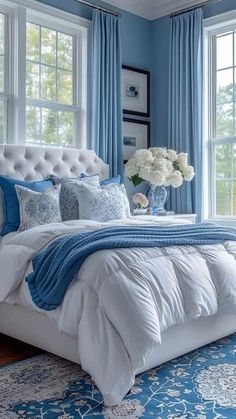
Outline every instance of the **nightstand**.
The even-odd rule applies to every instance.
[[[192,224],[196,224],[196,222],[197,214],[181,214],[163,215],[151,215],[147,214],[141,215],[133,214],[144,220],[145,220],[146,217],[150,217],[150,219],[154,217],[158,217],[161,221],[161,218],[164,222],[165,218],[167,220],[175,220],[173,219],[182,220],[186,220],[192,223]]]
[[[156,215],[160,218],[162,217],[163,218],[167,217],[173,219],[182,219],[186,220],[191,221],[192,224],[196,224],[196,222],[197,214],[175,214],[171,215],[158,215],[160,216]]]

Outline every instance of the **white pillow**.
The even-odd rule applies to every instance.
[[[83,178],[78,178],[58,177],[51,174],[50,179],[55,184],[61,184],[60,202],[60,206],[62,221],[73,220],[79,219],[79,205],[78,201],[76,185],[82,183],[96,188],[100,188],[99,175],[87,176]]]
[[[59,201],[59,197],[60,193],[61,185],[57,185],[53,187],[42,192],[36,192],[24,187],[15,184],[15,187],[19,203],[20,215],[20,226],[18,231],[24,231],[36,226],[45,224],[61,222],[61,217]]]
[[[107,189],[111,188],[118,187],[119,189],[122,193],[123,200],[125,209],[126,217],[127,218],[131,217],[130,207],[129,198],[128,198],[126,190],[124,184],[108,184],[110,185],[106,185],[102,186],[102,189]]]
[[[96,221],[105,222],[112,220],[121,219],[126,218],[126,208],[125,208],[123,191],[121,190],[120,185],[113,185],[113,187],[95,188],[82,183],[76,185],[77,194],[79,203],[79,219],[87,219]]]

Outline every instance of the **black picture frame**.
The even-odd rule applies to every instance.
[[[150,73],[149,71],[125,65],[122,65],[122,70],[127,70],[134,73],[134,80],[135,78],[135,73],[138,74],[145,75],[146,77],[146,86],[145,84],[147,101],[146,106],[146,111],[138,111],[134,109],[127,109],[125,106],[125,98],[123,93],[123,113],[133,115],[145,117],[150,117]],[[122,87],[123,85],[122,91],[124,92],[125,91],[124,84],[124,73],[122,73]]]
[[[124,127],[124,123],[128,123],[133,124],[145,126],[147,127],[147,133],[146,144],[143,144],[143,147],[138,147],[138,146],[134,140],[135,140],[135,137],[129,137],[130,142],[133,141],[133,144],[128,145],[126,146],[131,146],[135,148],[131,151],[134,153],[137,150],[141,148],[148,148],[150,147],[151,131],[151,126],[150,121],[140,120],[136,120],[138,119],[124,117],[123,120],[123,135],[122,139],[123,153],[124,158],[123,159],[125,164],[128,161],[131,156],[131,152],[129,158],[125,158],[126,155],[124,147],[126,147],[125,143],[125,134],[124,136],[125,131]]]

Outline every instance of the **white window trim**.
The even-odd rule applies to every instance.
[[[88,138],[87,132],[88,128],[87,96],[88,96],[87,76],[88,60],[88,31],[91,24],[89,20],[50,6],[46,5],[35,0],[1,0],[1,4],[0,9],[5,8],[11,16],[12,45],[10,49],[11,55],[9,68],[14,68],[14,74],[10,75],[12,82],[12,88],[11,95],[8,99],[15,97],[11,102],[11,109],[8,113],[11,119],[7,125],[12,129],[8,136],[8,142],[25,144],[25,107],[26,103],[25,90],[25,68],[26,64],[24,51],[22,51],[22,45],[25,45],[26,28],[25,25],[26,20],[38,20],[38,24],[43,25],[43,22],[53,23],[53,27],[60,31],[64,29],[65,32],[72,35],[76,41],[77,55],[77,62],[74,63],[77,70],[75,86],[74,90],[76,93],[75,104],[71,106],[64,105],[64,110],[71,110],[79,107],[79,118],[76,118],[77,121],[75,129],[76,135],[74,135],[74,147],[87,148]],[[20,53],[18,55],[19,45],[21,45]],[[50,108],[50,101],[46,106]],[[63,106],[58,105],[62,111]],[[13,84],[15,89],[13,92]]]
[[[214,81],[212,77],[216,76],[208,69],[212,67],[212,60],[217,59],[213,55],[213,43],[214,36],[229,30],[235,29],[236,19],[236,9],[207,19],[204,22],[204,139],[205,137],[204,146],[204,160],[203,171],[204,173],[203,178],[205,179],[204,186],[204,217],[205,221],[211,221],[219,224],[236,226],[236,217],[230,216],[214,216],[214,209],[215,197],[213,194],[212,188],[214,176],[213,157],[213,144],[211,140],[214,136],[212,130],[215,125],[214,122],[216,117],[214,109],[212,108],[213,100],[212,96],[216,93],[212,88]],[[226,138],[224,142],[230,142],[230,138]],[[208,119],[207,115],[211,115]],[[209,121],[213,121],[212,125]]]
[[[6,102],[7,110],[7,128],[6,137],[4,140],[8,141],[14,134],[13,128],[14,126],[12,115],[14,114],[14,95],[13,97],[14,91],[13,87],[14,85],[14,75],[12,69],[13,68],[11,64],[13,59],[14,52],[13,47],[13,41],[12,37],[13,31],[13,18],[12,9],[8,7],[4,4],[0,4],[0,12],[5,15],[5,51],[4,56],[5,54],[4,73],[4,92],[0,94],[1,99]]]

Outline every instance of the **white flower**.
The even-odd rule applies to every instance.
[[[178,170],[174,170],[172,174],[171,174],[169,178],[168,177],[165,183],[165,186],[174,186],[172,187],[176,188],[182,185],[183,182],[183,178],[181,172]]]
[[[166,169],[169,173],[170,175],[172,173],[174,169],[172,161],[168,160],[166,160]]]
[[[164,147],[153,147],[149,149],[153,154],[154,158],[166,158],[167,156],[167,149]]]
[[[180,153],[179,152],[177,161],[181,169],[185,168],[188,164],[188,154],[186,153]]]
[[[167,152],[167,159],[172,162],[176,161],[178,158],[178,156],[175,150],[172,149],[168,149]]]
[[[153,167],[158,171],[162,170],[166,171],[167,169],[167,160],[165,158],[161,157],[157,158],[155,158],[153,163]]]
[[[165,180],[165,176],[163,172],[159,171],[152,171],[154,172],[150,172],[148,177],[148,181],[152,184],[156,186],[162,186],[164,184]]]
[[[137,174],[139,170],[139,167],[138,167],[136,162],[134,158],[132,158],[126,163],[125,168],[125,175],[129,178],[131,178]]]
[[[125,164],[125,174],[130,180],[136,175],[141,181],[145,181],[156,186],[172,186],[176,188],[182,185],[183,181],[191,181],[195,175],[193,167],[187,164],[188,154],[184,153],[177,154],[175,150],[169,149],[168,150],[164,147],[151,147],[153,148],[137,150],[132,158]],[[138,179],[133,179],[134,184],[138,184]]]
[[[190,166],[185,167],[183,170],[183,174],[184,178],[186,181],[190,181],[194,178],[195,174],[194,169],[193,167],[189,165]]]
[[[137,151],[136,151],[134,155],[134,159],[135,159],[139,167],[140,166],[144,166],[148,164],[152,164],[153,162],[153,156],[151,152],[147,149],[141,149]]]

